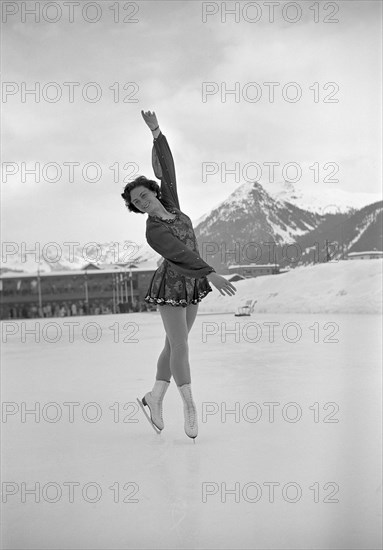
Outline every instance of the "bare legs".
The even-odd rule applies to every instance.
[[[158,359],[157,368],[156,380],[164,380],[170,382],[171,376],[173,376],[177,386],[191,383],[190,367],[188,357],[189,353],[188,342],[188,335],[192,327],[196,317],[199,303],[195,304],[190,304],[186,307],[178,306],[164,305],[158,306],[166,332],[165,345]]]

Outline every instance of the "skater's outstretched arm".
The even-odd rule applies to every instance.
[[[168,261],[171,267],[181,274],[189,277],[198,278],[205,276],[215,271],[213,267],[208,264],[202,259],[198,253],[189,248],[171,231],[169,227],[159,223],[156,227],[148,226],[146,232],[146,236],[149,246]]]
[[[153,135],[152,162],[153,169],[156,177],[161,180],[161,197],[166,206],[180,208],[179,200],[177,190],[177,185],[174,161],[169,145],[166,138],[160,130],[157,118],[155,112],[147,111],[148,112],[140,111],[146,123],[151,130]]]
[[[190,249],[179,239],[173,233],[168,226],[159,223],[155,229],[151,226],[148,227],[146,233],[147,242],[152,248],[167,260],[171,267],[182,275],[194,278],[199,278],[206,276],[209,282],[213,284],[219,291],[221,295],[225,296],[225,293],[230,296],[234,295],[237,289],[233,284],[224,277],[216,273],[213,267],[203,261],[199,254]]]

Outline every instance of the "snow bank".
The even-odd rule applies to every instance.
[[[199,313],[224,313],[237,312],[238,307],[244,305],[247,300],[257,300],[253,313],[276,313],[280,312],[291,313],[382,313],[382,261],[374,259],[332,262],[297,268],[279,275],[271,275],[238,281],[233,283],[237,290],[234,296],[223,295],[212,285],[213,291],[206,296],[199,305]]]

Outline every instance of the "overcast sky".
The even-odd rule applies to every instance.
[[[285,21],[280,8],[276,8],[274,22],[269,22],[269,12],[263,2],[257,2],[260,21],[251,23],[245,19],[255,19],[255,8],[241,14],[237,23],[233,15],[222,21],[221,2],[213,2],[219,11],[203,22],[203,1],[136,1],[137,10],[123,11],[124,2],[120,3],[120,21],[114,23],[111,8],[116,2],[97,2],[102,12],[99,22],[89,23],[76,8],[72,24],[66,6],[57,22],[45,21],[43,12],[38,23],[28,15],[24,23],[21,14],[9,15],[2,27],[2,80],[10,93],[2,98],[2,162],[16,162],[17,175],[5,179],[3,166],[2,197],[2,240],[21,242],[76,241],[82,243],[130,240],[145,244],[145,216],[128,213],[120,196],[125,184],[135,174],[123,168],[126,163],[137,163],[137,173],[154,178],[151,162],[152,137],[140,114],[141,109],[156,111],[161,128],[168,140],[175,160],[181,209],[194,220],[221,202],[245,180],[229,175],[223,180],[221,171],[203,181],[202,163],[226,163],[227,168],[257,162],[263,169],[261,180],[266,189],[269,178],[264,162],[297,163],[302,167],[302,184],[327,187],[334,186],[350,192],[381,192],[381,2],[351,1],[332,2],[325,12],[325,2],[320,3],[319,22],[314,22],[313,2],[300,2],[303,17],[295,23]],[[63,176],[57,183],[46,181],[42,167],[51,162],[59,163]],[[98,182],[86,181],[82,174],[83,167],[90,162],[97,162],[103,174]],[[290,102],[282,96],[282,88],[289,82],[296,82],[303,95],[298,102]],[[58,102],[48,102],[41,91],[44,86],[54,81],[63,96]],[[21,179],[22,162],[28,169],[40,161],[42,181],[38,184],[30,174]],[[322,182],[332,171],[322,169],[327,161],[339,164],[338,183]],[[22,102],[22,81],[29,89],[38,81],[41,87],[40,102],[28,94]],[[85,101],[81,95],[84,88],[92,99],[96,88],[85,86],[92,81],[97,83],[103,95],[98,102]],[[236,102],[232,94],[222,101],[223,82],[230,89],[239,82],[241,94]],[[203,82],[215,82],[218,92],[202,100]],[[279,82],[273,104],[269,99],[269,90],[263,82]],[[72,104],[65,82],[78,82]],[[73,183],[69,181],[68,162],[78,162]],[[313,171],[308,168],[316,163],[321,167],[319,182],[314,183]],[[257,89],[249,82],[258,83],[263,95],[258,102],[251,101]],[[120,87],[120,101],[114,102],[110,86]],[[121,171],[115,182],[111,166],[118,164]],[[283,179],[281,169],[276,168],[276,181]],[[319,90],[319,101],[315,102],[313,86]],[[51,86],[46,92],[52,99],[56,90]],[[294,88],[284,88],[291,99],[294,95]],[[338,99],[337,103],[323,102],[326,97]],[[45,14],[45,19],[54,19],[53,10]],[[122,21],[123,17],[138,19],[135,23]],[[291,9],[285,16],[292,19],[296,13]],[[92,179],[97,172],[90,169],[87,176]],[[339,23],[324,23],[325,16]],[[89,9],[88,18],[94,18],[96,12]],[[135,102],[123,102],[124,98],[139,99]],[[329,81],[337,84],[323,89]],[[123,85],[136,83],[124,91]]]

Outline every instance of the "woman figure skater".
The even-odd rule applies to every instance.
[[[198,304],[212,289],[209,283],[213,284],[222,294],[235,295],[236,288],[201,259],[196,238],[190,218],[180,210],[174,162],[166,137],[161,133],[155,112],[141,111],[142,117],[153,133],[152,164],[155,176],[161,180],[161,187],[153,180],[140,176],[125,186],[122,196],[128,209],[132,212],[148,214],[146,225],[146,238],[149,245],[163,257],[163,261],[153,275],[144,301],[158,304],[166,334],[165,345],[158,359],[155,383],[153,389],[144,395],[140,404],[146,415],[144,405],[149,408],[151,421],[158,434],[164,427],[162,412],[162,401],[173,377],[183,400],[184,408],[184,429],[186,434],[195,441],[198,431],[197,413],[191,390],[191,378],[188,354],[188,336],[198,311]]]

